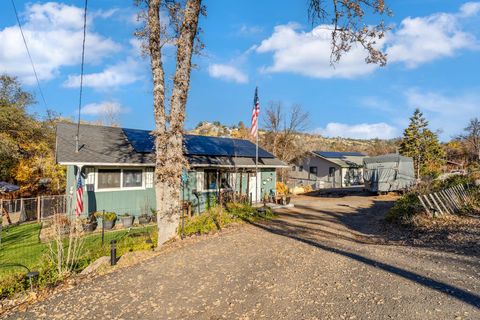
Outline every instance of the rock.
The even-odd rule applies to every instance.
[[[102,256],[92,263],[87,267],[79,274],[83,275],[87,275],[92,273],[96,271],[100,268],[106,266],[108,266],[110,263],[110,257],[106,256]]]

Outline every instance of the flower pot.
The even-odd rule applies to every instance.
[[[103,220],[103,224],[105,229],[108,230],[112,229],[115,223],[115,220]]]
[[[121,217],[121,219],[123,227],[128,228],[132,226],[134,217],[132,216],[125,216]]]
[[[91,222],[93,223],[84,223],[82,226],[84,231],[87,232],[93,232],[96,228],[97,227],[97,223],[95,222]]]
[[[138,220],[141,225],[148,224],[150,221],[150,217],[148,216],[140,216],[139,215]]]

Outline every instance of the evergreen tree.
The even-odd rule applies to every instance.
[[[400,145],[400,153],[405,156],[413,157],[415,170],[417,174],[417,178],[427,175],[435,175],[439,173],[442,165],[444,162],[445,154],[438,139],[438,135],[430,130],[428,127],[428,122],[424,117],[422,113],[419,109],[416,109],[413,115],[410,119],[410,124],[404,131],[403,138]]]

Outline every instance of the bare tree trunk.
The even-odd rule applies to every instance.
[[[155,185],[157,212],[158,236],[158,245],[162,244],[174,236],[178,225],[181,212],[181,203],[180,198],[182,170],[188,165],[183,155],[183,127],[185,116],[185,110],[188,94],[191,66],[191,61],[201,5],[201,0],[189,0],[186,5],[180,33],[177,43],[177,64],[174,78],[171,101],[171,108],[168,124],[165,109],[165,92],[164,73],[161,58],[161,33],[159,12],[160,6],[160,0],[150,0],[148,9],[149,47],[154,87],[153,91],[154,101],[156,162],[155,173],[156,180]]]

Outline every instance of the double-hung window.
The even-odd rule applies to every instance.
[[[105,168],[101,168],[97,170],[97,190],[117,190],[137,188],[141,188],[144,186],[143,181],[143,169],[121,169]]]

